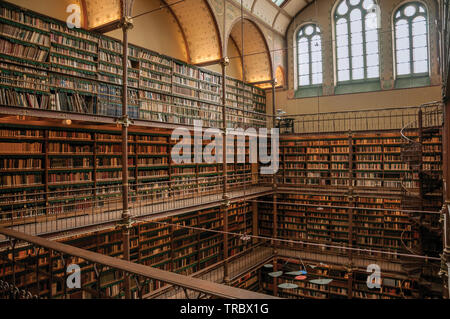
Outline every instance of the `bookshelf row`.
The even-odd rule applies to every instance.
[[[83,126],[36,126],[16,124],[0,124],[0,220],[14,218],[11,213],[31,210],[38,214],[55,214],[102,206],[108,201],[121,195],[122,171],[121,132],[118,130],[94,129]],[[217,191],[222,179],[222,164],[204,162],[195,164],[193,144],[188,145],[191,150],[191,163],[175,163],[172,159],[171,153],[174,146],[181,141],[172,139],[170,130],[157,129],[142,131],[130,129],[128,144],[128,160],[130,189],[134,197],[150,201],[165,199],[169,196],[192,196],[193,192],[197,194]],[[241,187],[252,184],[251,174],[255,170],[249,162],[248,140],[245,152],[246,163],[227,163],[230,187]]]
[[[312,192],[300,192],[296,194],[281,194],[278,200],[277,237],[285,239],[346,246],[350,244],[355,247],[376,250],[388,250],[392,252],[404,252],[408,249],[415,249],[419,242],[419,235],[410,219],[411,214],[402,211],[401,197],[371,194],[356,194],[352,203],[348,195],[336,193],[319,194]],[[273,236],[273,204],[259,203],[258,209],[259,213],[259,231],[261,236]],[[351,211],[347,207],[351,206],[355,207]],[[266,201],[272,201],[269,196]]]
[[[223,230],[223,217],[219,207],[215,207],[181,215],[135,224],[131,230],[130,243],[131,261],[152,267],[183,274],[188,275],[221,261],[223,257],[223,235],[218,233],[181,228],[176,226],[190,226],[213,230]],[[110,229],[89,234],[79,235],[60,240],[64,243],[117,258],[122,258],[123,249],[122,234],[120,230]],[[16,285],[21,288],[36,287],[36,276],[31,274],[20,263],[35,253],[32,248],[24,247],[16,250],[16,261],[15,271]],[[112,297],[120,297],[123,292],[121,288],[122,283],[121,275],[118,271],[111,269],[102,273],[100,280],[101,291]],[[47,251],[41,251],[39,257],[39,270],[50,273],[50,264],[52,264],[53,277],[64,278],[64,265],[61,259],[53,253],[51,257]],[[76,263],[82,268],[81,281],[83,288],[97,289],[97,280],[93,266],[75,257],[70,257],[69,263]],[[63,286],[55,281],[50,286],[46,277],[40,276],[40,296],[44,298],[52,297],[58,298],[63,296]],[[230,224],[232,224],[234,215],[247,217],[252,214],[250,203],[238,203],[230,205]],[[232,256],[250,247],[250,241],[230,240],[229,245],[229,255]],[[144,293],[147,294],[161,287],[162,283],[156,281],[144,283]],[[12,276],[12,265],[0,266],[0,276],[6,280]],[[243,224],[233,230],[238,232],[251,231],[251,224],[247,230]],[[78,290],[69,290],[68,294],[82,293]],[[133,292],[137,293],[136,287],[133,282]]]
[[[0,66],[0,104],[5,105],[57,111],[93,114],[117,117],[122,115],[121,104],[123,64],[122,59],[122,45],[120,41],[80,29],[68,29],[64,23],[20,8],[5,2],[0,2],[0,55],[2,59]],[[128,63],[129,102],[128,111],[132,118],[182,124],[193,124],[194,119],[202,119],[205,126],[221,127],[222,111],[221,102],[222,78],[219,74],[199,68],[157,53],[130,45]],[[259,88],[231,78],[226,78],[226,88],[227,122],[228,127],[266,127],[266,111],[265,92]]]
[[[281,163],[279,176],[282,180],[282,184],[314,187],[345,188],[349,186],[373,189],[400,189],[405,188],[418,190],[419,186],[419,175],[411,172],[409,165],[401,157],[403,143],[400,132],[390,132],[386,131],[377,133],[354,133],[350,136],[345,134],[311,136],[293,135],[282,136],[280,140],[280,159]],[[432,135],[424,137],[422,157],[422,170],[432,175],[442,175],[442,138],[439,131]],[[410,138],[415,138],[419,134],[417,130],[409,132]]]

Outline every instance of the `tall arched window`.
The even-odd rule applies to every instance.
[[[340,82],[379,78],[379,41],[378,37],[379,19],[379,9],[374,0],[342,0],[338,4],[334,13],[335,29],[337,81]]]
[[[309,24],[302,27],[297,34],[297,49],[298,83],[299,87],[304,86],[321,85],[323,77],[322,72],[322,47],[320,29],[316,24]]]
[[[428,37],[427,12],[425,6],[418,2],[410,2],[403,5],[394,13],[395,39],[396,63],[396,76],[426,75],[429,69],[428,54]]]

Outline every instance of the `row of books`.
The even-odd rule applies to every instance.
[[[20,28],[16,26],[10,25],[11,24],[0,23],[0,34],[9,37],[23,41],[47,47],[50,45],[50,40],[49,36],[41,32],[33,31],[25,29]]]
[[[25,12],[12,9],[5,6],[1,6],[0,9],[0,16],[6,19],[19,23],[39,29],[47,31],[49,30],[49,23],[38,17],[25,13]]]
[[[75,112],[85,114],[95,114],[96,104],[96,98],[88,98],[77,93],[73,93],[57,92],[59,93],[52,94],[50,100],[50,109],[53,110],[67,112]]]
[[[11,40],[1,39],[0,37],[0,53],[5,55],[41,62],[46,62],[49,52],[48,50],[44,50],[40,47],[29,45],[24,45],[19,43],[15,43]]]

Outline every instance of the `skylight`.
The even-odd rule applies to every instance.
[[[279,6],[280,6],[287,0],[272,0],[272,2]]]

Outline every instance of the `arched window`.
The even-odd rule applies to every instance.
[[[423,4],[416,2],[410,2],[401,6],[394,14],[396,65],[396,76],[402,76],[423,75],[427,74],[429,69],[428,54],[427,10]]]
[[[342,0],[336,7],[334,14],[335,30],[337,81],[340,82],[379,78],[379,41],[378,37],[379,19],[380,14],[378,5],[372,0]]]
[[[322,45],[321,41],[320,28],[314,24],[309,24],[302,27],[297,34],[297,56],[298,86],[309,86],[322,84]]]

